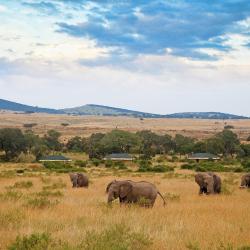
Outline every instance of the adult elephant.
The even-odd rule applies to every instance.
[[[107,185],[106,191],[108,194],[108,203],[110,203],[114,200],[118,198],[119,198],[120,203],[138,203],[143,206],[149,207],[153,207],[154,204],[157,197],[157,194],[159,194],[163,200],[165,206],[166,203],[161,193],[159,192],[154,184],[144,181],[136,182],[129,180],[118,181],[114,180]]]
[[[85,175],[81,173],[71,173],[69,174],[70,178],[71,182],[72,182],[72,186],[73,188],[80,187],[88,187],[89,183],[88,177]]]
[[[250,188],[250,173],[246,174],[241,177],[241,183],[240,188]]]
[[[199,194],[204,194],[202,193],[209,194],[220,193],[221,191],[221,178],[217,175],[211,172],[205,172],[203,173],[197,173],[195,176],[195,181],[199,186],[200,187]]]

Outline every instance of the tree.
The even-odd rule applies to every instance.
[[[106,154],[111,153],[128,153],[134,151],[139,148],[139,139],[137,135],[133,133],[131,133],[127,131],[117,130],[117,129],[108,133],[101,139],[100,144],[100,145]]]
[[[78,136],[72,138],[67,142],[66,146],[69,151],[80,152],[84,152],[86,149],[86,139],[84,138],[82,138]]]
[[[7,161],[12,160],[20,154],[21,152],[26,153],[28,148],[26,139],[25,138],[25,137],[20,129],[9,128],[5,128],[0,130],[0,150],[3,150],[5,153],[5,157]]]
[[[238,138],[237,134],[234,133],[230,130],[226,130],[228,129],[224,130],[220,133],[217,134],[216,137],[217,138],[221,140],[222,140],[224,149],[223,152],[224,155],[229,155],[233,156],[234,152],[235,154],[237,150],[236,150],[237,148],[240,144],[240,142]]]
[[[49,130],[45,136],[44,138],[45,144],[50,150],[56,151],[60,151],[62,149],[62,145],[59,141],[59,139],[61,135],[58,131],[53,130]]]
[[[28,131],[24,134],[27,145],[27,152],[33,154],[36,158],[37,160],[41,157],[48,153],[48,148],[45,144],[45,141],[37,135],[35,135],[32,131]]]
[[[189,137],[186,137],[182,135],[178,134],[176,134],[175,139],[175,151],[181,154],[185,154],[190,153],[193,151],[194,145],[194,139]]]
[[[206,145],[206,152],[214,154],[223,154],[224,152],[224,143],[222,139],[223,138],[217,137],[214,137],[210,138],[205,141]]]
[[[250,155],[250,144],[241,144],[241,148],[243,151],[243,156],[245,156],[249,157]]]
[[[96,159],[103,157],[105,153],[100,143],[101,139],[105,136],[105,134],[99,133],[94,133],[96,134],[92,134],[87,140],[87,153],[89,154],[89,158],[98,158]]]

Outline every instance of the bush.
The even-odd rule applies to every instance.
[[[98,159],[94,158],[90,161],[92,161],[93,165],[98,166],[100,165],[101,161]]]
[[[138,171],[141,172],[157,172],[161,173],[163,172],[174,171],[174,169],[175,168],[164,165],[160,165],[152,166],[152,163],[149,161],[142,161],[140,162],[139,163],[139,167]]]
[[[81,249],[92,250],[123,250],[130,249],[139,250],[148,249],[152,242],[148,235],[147,235],[142,232],[134,232],[129,228],[122,224],[118,224],[109,228],[108,228],[102,232],[87,232],[85,238],[81,244]]]
[[[203,162],[196,166],[195,171],[201,172],[205,172],[209,171],[214,172],[227,172],[234,171],[234,168],[230,167],[226,167],[221,164],[213,162],[212,162],[206,161],[208,162]]]
[[[196,168],[196,164],[183,164],[181,167],[181,169],[185,169],[192,170]]]
[[[23,181],[19,182],[16,182],[13,186],[13,188],[31,188],[33,185],[34,184],[30,181]]]
[[[250,171],[250,160],[245,160],[242,162],[242,166],[246,169],[249,169]]]
[[[58,200],[52,201],[47,198],[48,197],[37,197],[28,199],[27,204],[26,202],[26,206],[28,206],[32,208],[41,208],[39,209],[48,208],[58,204],[59,202]]]
[[[70,164],[61,162],[44,162],[44,167],[49,170],[52,171],[59,173],[64,173],[75,172],[79,171],[79,169],[74,167]],[[83,171],[82,169],[81,171]]]
[[[113,164],[112,160],[106,160],[105,162],[105,166],[106,168],[110,168],[114,165]]]
[[[32,154],[24,154],[23,152],[16,158],[16,162],[23,163],[31,163],[36,161],[36,156]]]
[[[1,200],[13,201],[17,201],[20,200],[23,195],[24,194],[18,191],[8,190],[5,193],[1,194],[0,195]]]
[[[75,165],[80,167],[85,168],[87,165],[87,161],[77,160],[75,161]]]
[[[32,234],[29,236],[24,236],[22,237],[18,236],[15,241],[15,242],[10,245],[7,249],[10,250],[41,250],[48,249],[51,242],[51,239],[49,235],[45,233],[41,234]]]
[[[127,169],[127,168],[124,162],[120,161],[116,161],[115,163],[114,161],[114,166],[118,168],[119,169]]]

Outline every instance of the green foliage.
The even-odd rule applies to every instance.
[[[87,232],[85,238],[81,244],[81,249],[92,250],[140,250],[147,249],[153,243],[149,236],[142,232],[135,232],[131,231],[131,229],[126,226],[122,224],[118,224],[108,228],[102,232],[98,232],[90,231],[92,232]]]
[[[232,168],[226,167],[225,167],[221,164],[220,163],[212,162],[206,161],[208,162],[202,162],[196,166],[195,170],[199,172],[205,172],[209,171],[214,172],[227,172],[232,171]]]
[[[196,164],[183,164],[182,166],[181,164],[181,169],[185,169],[192,170],[196,168]]]
[[[50,235],[46,233],[41,233],[43,234],[32,234],[29,236],[24,236],[22,237],[18,236],[14,242],[8,247],[8,250],[42,250],[49,249],[49,247],[51,243],[51,239]]]
[[[69,151],[76,152],[83,152],[85,151],[87,146],[86,141],[86,139],[84,138],[82,138],[78,136],[72,138],[67,142],[66,147]]]
[[[164,165],[158,165],[152,166],[152,163],[149,161],[143,160],[139,162],[139,167],[138,171],[141,172],[158,172],[160,173],[165,172],[174,171],[174,169],[175,168]]]
[[[19,181],[21,182],[16,182],[13,186],[13,188],[29,188],[33,187],[33,185],[32,181]]]
[[[24,135],[20,129],[8,128],[3,128],[5,129],[0,129],[0,150],[3,150],[5,153],[5,157],[7,161],[13,160],[16,157],[22,152],[27,152],[27,142]]]
[[[113,161],[111,160],[106,160],[105,163],[105,167],[107,168],[111,168],[113,165]]]
[[[23,195],[23,193],[18,191],[11,190],[7,190],[5,193],[1,193],[0,195],[0,199],[2,200],[13,201],[17,201],[21,199]]]
[[[59,141],[59,139],[61,135],[60,133],[54,130],[49,130],[45,136],[44,138],[45,144],[50,150],[55,151],[60,151],[62,149],[62,145]]]
[[[101,162],[99,159],[94,158],[90,161],[92,162],[94,166],[99,166]]]
[[[124,162],[120,161],[115,161],[113,164],[113,166],[118,168],[119,169],[127,169],[127,168]]]
[[[60,202],[57,200],[51,200],[47,198],[49,197],[42,196],[38,196],[40,197],[30,198],[28,199],[26,204],[25,205],[32,208],[37,208],[42,209],[52,207],[58,204]]]
[[[64,173],[75,172],[79,171],[79,169],[75,167],[68,163],[60,162],[44,162],[43,164],[45,168],[51,171],[59,173]],[[82,169],[81,171],[83,171]]]
[[[194,139],[187,137],[184,136],[179,134],[176,134],[175,139],[175,151],[181,154],[185,154],[190,153],[193,151],[194,145]]]
[[[247,159],[242,161],[242,165],[245,171],[249,172],[250,170],[250,159]]]
[[[83,168],[87,167],[87,161],[80,160],[76,160],[75,163],[76,166]]]
[[[10,228],[15,229],[19,228],[21,225],[22,220],[26,217],[25,216],[20,210],[16,209],[8,209],[8,211],[1,211],[0,214],[0,229],[5,230]]]
[[[43,197],[63,197],[63,193],[60,191],[59,190],[55,191],[54,192],[47,189],[47,190],[45,189],[41,191],[35,194],[35,195]],[[54,189],[53,187],[52,189]]]

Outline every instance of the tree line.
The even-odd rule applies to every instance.
[[[178,154],[182,155],[199,152],[204,152],[226,156],[234,156],[245,157],[250,156],[250,144],[241,144],[237,135],[231,129],[225,129],[212,137],[204,140],[198,140],[178,134],[173,137],[167,134],[160,135],[148,130],[141,131],[134,133],[117,129],[107,133],[95,133],[86,138],[78,136],[71,138],[68,142],[64,144],[60,142],[60,133],[54,130],[49,130],[43,137],[39,137],[30,130],[23,132],[19,129],[13,128],[0,129],[0,151],[5,152],[4,157],[6,161],[11,161],[16,159],[21,153],[26,154],[32,154],[37,160],[41,157],[45,155],[57,152],[83,152],[88,154],[90,158],[103,158],[106,154],[115,153],[124,153],[139,154],[146,158],[150,158],[157,154]]]

